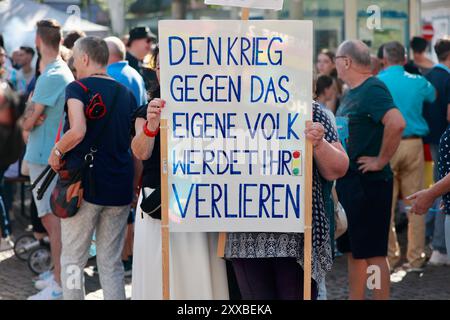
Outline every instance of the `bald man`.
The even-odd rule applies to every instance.
[[[147,104],[147,95],[143,78],[135,69],[131,67],[125,59],[126,53],[126,48],[122,41],[116,37],[108,37],[104,39],[108,46],[109,54],[108,66],[106,70],[107,74],[132,91],[137,103],[137,106],[141,106]]]

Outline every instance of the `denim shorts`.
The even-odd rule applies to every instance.
[[[50,197],[53,190],[56,184],[57,180],[57,175],[55,177],[44,194],[42,199],[40,200],[37,199],[37,191],[40,185],[44,180],[43,178],[37,187],[33,189],[33,195],[35,202],[39,218],[41,218],[48,214],[52,213],[50,202]],[[33,183],[41,173],[47,166],[47,165],[28,163],[29,169],[30,181]]]

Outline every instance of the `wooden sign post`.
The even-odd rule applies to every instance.
[[[305,212],[304,235],[304,300],[311,300],[311,270],[312,248],[312,200],[313,176],[312,172],[313,162],[313,147],[311,141],[306,141],[305,152]]]
[[[160,132],[161,170],[161,217],[162,257],[162,295],[164,300],[170,300],[170,262],[169,260],[170,250],[169,215],[168,210],[168,205],[169,201],[168,194],[168,161],[167,157],[168,153],[168,136],[167,119],[161,119]]]

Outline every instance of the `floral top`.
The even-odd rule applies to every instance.
[[[283,257],[291,257],[296,258],[298,263],[303,267],[304,253],[304,239],[303,234],[295,233],[255,233],[228,233],[225,250],[225,258],[260,258]],[[324,205],[321,177],[316,165],[314,163],[313,170],[313,193],[312,242],[312,278],[320,282],[331,269],[332,263],[332,256],[330,238],[330,229],[329,222],[326,216]],[[331,143],[338,141],[337,133],[333,125],[331,120],[324,110],[322,110],[318,104],[313,103],[313,121],[321,123],[325,129],[325,139]]]

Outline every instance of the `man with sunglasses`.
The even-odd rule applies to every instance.
[[[140,73],[144,79],[145,84],[147,90],[153,90],[157,83],[156,75],[155,71],[148,68],[144,67],[143,62],[146,56],[152,53],[152,48],[156,41],[156,37],[151,31],[148,27],[137,27],[130,30],[129,35],[127,46],[126,60],[128,61],[128,64]]]

